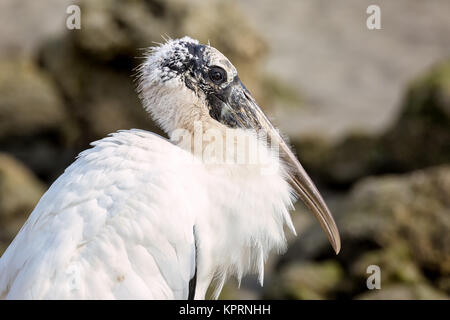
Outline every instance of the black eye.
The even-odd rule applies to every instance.
[[[225,70],[219,67],[212,67],[208,73],[209,77],[213,83],[218,84],[219,84],[223,83],[226,79],[226,74]]]

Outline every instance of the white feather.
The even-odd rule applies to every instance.
[[[285,244],[282,226],[286,217],[284,213],[290,202],[288,185],[280,175],[251,175],[242,168],[208,168],[194,159],[186,152],[160,137],[144,131],[132,130],[119,132],[94,144],[94,148],[84,152],[47,191],[15,239],[0,260],[0,296],[4,298],[47,299],[57,298],[96,299],[150,298],[158,299],[187,297],[189,280],[193,276],[195,255],[193,225],[198,228],[198,289],[195,298],[203,298],[214,274],[221,273],[220,283],[224,283],[226,275],[241,275],[251,271],[258,271],[262,280],[264,258],[272,247],[283,248]],[[254,270],[253,261],[258,264]]]

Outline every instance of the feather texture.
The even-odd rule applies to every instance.
[[[198,229],[198,280],[196,298],[203,298],[213,277],[219,282],[218,295],[227,275],[241,275],[251,271],[262,272],[262,264],[271,247],[284,248],[283,224],[287,217],[284,212],[290,203],[289,189],[281,175],[255,176],[256,182],[240,168],[208,168],[187,152],[155,134],[139,130],[130,130],[116,133],[93,144],[93,148],[83,152],[73,164],[54,183],[42,198],[17,236],[0,260],[0,297],[14,299],[187,299],[189,282],[195,271],[195,251],[193,225]],[[259,187],[267,185],[266,191]]]
[[[43,197],[11,245],[0,259],[0,296],[8,298],[94,298],[99,299],[122,298],[183,298],[187,296],[189,280],[194,272],[194,246],[192,229],[197,208],[202,199],[192,199],[192,195],[186,195],[185,190],[202,188],[195,178],[195,166],[191,171],[186,167],[188,155],[160,137],[143,131],[122,131],[95,143],[95,147],[82,153],[79,157],[51,187]],[[186,169],[180,177],[179,172]]]

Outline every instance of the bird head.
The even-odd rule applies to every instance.
[[[151,48],[148,53],[146,61],[140,68],[140,83],[139,90],[146,109],[164,130],[170,135],[173,130],[182,127],[186,127],[186,119],[190,124],[197,120],[213,119],[228,127],[234,128],[238,127],[249,128],[253,126],[247,121],[256,117],[247,117],[241,112],[252,112],[251,108],[243,109],[240,99],[249,94],[239,79],[236,69],[226,57],[216,49],[208,45],[199,44],[198,41],[187,37],[175,40],[170,40],[160,46]]]
[[[280,158],[285,165],[287,173],[287,179],[292,188],[315,215],[336,253],[340,251],[340,239],[338,230],[331,213],[317,189],[292,151],[257,104],[252,96],[240,80],[236,69],[228,59],[216,49],[208,45],[204,45],[195,40],[188,37],[172,40],[156,47],[150,48],[146,56],[146,61],[140,66],[139,73],[140,82],[138,90],[145,109],[150,113],[152,117],[170,136],[173,131],[180,127],[189,128],[194,121],[204,121],[216,123],[221,126],[231,129],[244,130],[248,129],[264,131],[269,138],[276,143],[280,151]]]

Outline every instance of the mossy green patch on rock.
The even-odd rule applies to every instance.
[[[330,260],[317,263],[295,263],[288,265],[279,272],[281,274],[274,280],[274,284],[267,293],[267,297],[279,299],[285,298],[292,299],[324,299],[329,298],[331,293],[343,277],[343,271],[340,265],[335,261]]]
[[[290,244],[289,249],[277,266],[281,276],[276,278],[268,283],[268,297],[323,298],[328,299],[337,298],[407,298],[450,297],[450,287],[448,278],[450,273],[450,164],[405,174],[366,178],[353,185],[349,195],[342,199],[341,205],[332,207],[340,233],[342,246],[339,255],[335,256],[317,224],[302,234],[297,241]],[[379,266],[381,271],[381,290],[368,290],[366,283],[369,275],[366,268],[371,265]],[[340,276],[332,277],[322,263],[326,261],[333,262],[338,268]],[[307,281],[315,276],[309,273],[317,268],[316,272],[326,278],[328,285],[322,284],[321,280]]]
[[[409,285],[399,284],[389,285],[379,290],[371,290],[361,294],[355,297],[355,299],[368,300],[446,300],[450,299],[446,295],[432,287],[426,284]]]
[[[381,271],[381,283],[390,283],[394,282],[403,283],[415,283],[426,282],[425,277],[414,262],[410,249],[406,243],[399,241],[386,248],[370,251],[362,255],[355,261],[351,264],[350,271],[351,275],[361,279],[361,283],[363,285],[368,276],[367,267],[373,265],[379,266]]]
[[[422,269],[439,274],[450,273],[450,211],[449,200],[450,190],[450,166],[443,166],[424,170],[417,171],[412,174],[403,176],[390,176],[366,179],[356,185],[351,194],[349,203],[346,209],[348,213],[343,217],[341,230],[345,236],[365,238],[375,242],[383,248],[399,242],[406,241],[415,262],[419,264]]]

